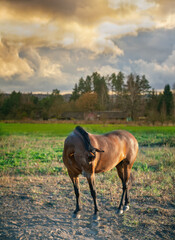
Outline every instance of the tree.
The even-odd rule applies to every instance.
[[[144,74],[141,78],[140,80],[139,74],[138,76],[137,74],[136,81],[137,82],[140,92],[140,93],[145,94],[143,93],[148,93],[150,88],[152,87],[149,85],[149,82],[146,78]]]
[[[111,109],[117,108],[118,109],[120,108],[121,104],[121,96],[123,91],[124,83],[124,74],[121,72],[119,72],[116,76],[116,73],[112,73],[111,76],[108,77],[109,81],[109,85],[111,89],[112,95],[110,99],[111,99],[110,104]]]
[[[92,79],[94,90],[95,93],[97,93],[99,106],[100,109],[104,109],[108,102],[109,97],[108,94],[108,89],[105,77],[103,76],[102,78],[101,75],[99,73],[95,72],[94,72],[91,77]]]
[[[56,118],[54,117],[58,118],[60,117],[62,112],[63,112],[63,108],[64,100],[62,96],[61,94],[60,96],[60,90],[55,89],[51,92],[53,93],[49,96],[50,100],[49,115],[49,117],[54,118],[52,117]]]
[[[158,106],[159,98],[160,98],[158,94],[157,93],[153,88],[152,90],[148,96],[148,98],[146,108],[146,112],[145,110],[146,115],[150,121],[151,121],[154,126],[155,122],[160,120],[160,115],[158,111]]]
[[[125,86],[123,97],[123,101],[125,110],[129,113],[131,118],[134,120],[140,113],[144,111],[146,101],[145,99],[145,95],[149,93],[150,86],[148,81],[144,75],[141,78],[139,75],[135,75],[131,73],[127,78],[127,82]]]
[[[88,92],[84,94],[80,96],[80,97],[76,102],[76,104],[78,108],[78,110],[83,111],[93,111],[97,109],[98,98],[96,93],[92,93]]]
[[[58,120],[61,116],[61,115],[64,111],[64,101],[62,97],[63,96],[55,98],[54,97],[52,104],[49,109],[49,117],[54,118],[58,118]]]
[[[4,93],[1,91],[0,92],[0,119],[3,119],[4,117],[4,113],[2,112],[3,108],[2,110],[4,104],[5,98],[6,98]]]
[[[19,91],[18,93],[14,91],[13,91],[8,98],[5,99],[1,109],[2,109],[2,114],[9,118],[13,119],[14,118],[18,118],[18,117],[20,110],[21,105],[22,95]]]
[[[4,93],[0,91],[0,110],[4,102],[5,98],[5,94]]]
[[[168,118],[171,117],[173,114],[174,106],[173,99],[173,95],[170,89],[170,85],[168,84],[166,85],[165,85],[163,94],[160,94],[159,99],[158,106],[158,110],[163,119],[165,119],[167,116]]]
[[[79,83],[77,84],[75,84],[75,86],[73,90],[72,94],[70,98],[70,101],[73,101],[71,100],[75,101],[83,94],[88,92],[92,92],[92,81],[90,76],[87,76],[85,81],[82,77],[79,79]]]
[[[81,95],[85,93],[85,84],[86,86],[84,79],[82,77],[79,79],[78,90],[79,94]]]
[[[52,94],[44,98],[39,102],[41,111],[41,115],[44,120],[47,120],[49,118],[59,118],[63,110],[64,99],[63,98],[61,94],[60,96],[60,91],[56,89],[55,88],[52,92]]]
[[[122,92],[123,87],[124,83],[124,74],[121,72],[120,72],[116,75],[114,72],[111,76],[111,78],[110,76],[113,91],[114,91],[118,94]]]
[[[57,96],[61,95],[60,94],[60,90],[56,89],[53,89],[52,94],[52,95]]]
[[[85,93],[90,92],[92,92],[92,80],[90,76],[88,75],[86,78],[85,83],[85,87],[84,91]]]
[[[163,100],[165,104],[166,112],[166,114],[168,117],[172,115],[173,111],[173,95],[170,89],[170,85],[168,84],[166,85],[165,86],[163,94]]]
[[[70,98],[70,101],[76,101],[80,96],[79,89],[78,91],[78,86],[76,83],[75,86],[73,90],[72,94]]]

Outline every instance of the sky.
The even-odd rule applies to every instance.
[[[75,84],[79,81],[80,77],[84,78],[96,71],[103,75],[108,75],[122,71],[126,76],[132,73],[146,76],[152,88],[157,89],[163,89],[166,84],[170,84],[171,88],[175,81],[175,0],[169,0],[73,0],[0,0],[0,91],[5,92],[19,91],[24,92],[52,92],[53,89],[59,89],[62,93],[71,92]]]

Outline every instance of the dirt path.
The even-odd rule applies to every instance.
[[[131,194],[132,201],[131,208],[125,215],[121,216],[116,215],[116,209],[113,203],[120,195],[119,187],[117,184],[116,194],[110,192],[111,186],[104,186],[106,190],[105,194],[99,193],[98,200],[101,212],[100,214],[101,218],[98,222],[92,220],[93,206],[90,194],[86,183],[81,186],[83,208],[80,219],[73,219],[71,216],[75,206],[75,200],[72,185],[68,177],[64,175],[57,177],[4,177],[0,179],[0,239],[13,239],[78,239],[120,239],[124,240],[135,239],[173,239],[175,232],[174,219],[175,221],[175,210],[174,205],[170,202],[160,202],[160,199],[156,199],[150,196],[138,196],[134,190]]]

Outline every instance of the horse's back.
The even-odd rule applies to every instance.
[[[126,144],[126,146],[132,146],[134,148],[138,148],[138,143],[135,137],[129,132],[125,130],[115,130],[117,131],[113,131],[109,133],[104,134],[104,136],[109,137],[107,138],[111,138],[118,139],[119,142],[122,142]]]
[[[132,157],[133,158],[135,158],[137,154],[138,150],[138,143],[135,137],[129,132],[125,130],[117,130],[110,133],[107,133],[106,136],[108,136],[110,138],[114,138],[118,139],[118,142],[120,142],[122,149],[123,147],[126,153],[126,158],[128,158],[128,159]]]
[[[122,160],[127,159],[128,163],[128,164],[132,165],[136,158],[138,150],[138,145],[137,141],[134,136],[130,133],[124,130],[115,130],[117,131],[110,132],[103,135],[95,136],[97,137],[97,141],[100,143],[101,147],[104,151],[105,152],[101,154],[96,166],[96,172],[103,172],[111,170],[111,169],[119,164]]]

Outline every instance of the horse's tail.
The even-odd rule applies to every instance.
[[[135,180],[135,176],[134,178],[133,173],[131,173],[130,176],[128,184],[128,188],[130,189],[132,185]]]

